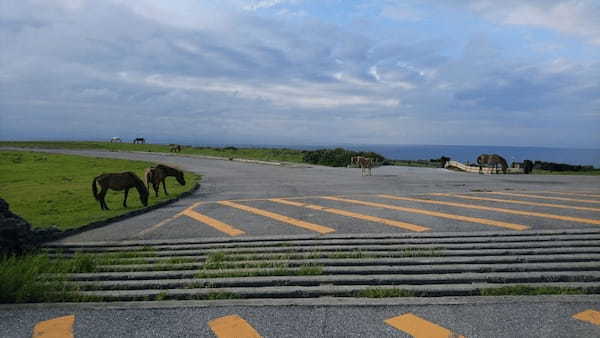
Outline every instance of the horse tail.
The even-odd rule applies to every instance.
[[[92,182],[92,190],[94,198],[98,201],[99,201],[99,199],[97,187],[96,183],[98,179],[101,176],[98,176],[94,178]]]

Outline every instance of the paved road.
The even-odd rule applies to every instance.
[[[548,229],[575,229],[597,227],[600,223],[597,216],[600,209],[600,178],[591,176],[478,175],[438,169],[387,166],[375,169],[375,175],[362,177],[359,169],[298,165],[279,166],[146,153],[54,150],[58,152],[82,155],[143,160],[172,164],[189,171],[204,175],[200,189],[190,197],[169,206],[149,213],[65,239],[70,242],[136,239],[167,239],[221,237],[235,236],[312,235],[355,233],[392,233],[418,231],[450,232],[504,230],[509,231]],[[597,193],[574,195],[569,193],[590,191]],[[321,196],[333,196],[344,200],[325,199]],[[430,195],[441,193],[453,194],[449,196]],[[526,193],[537,197],[518,196]],[[407,223],[408,227],[402,227],[398,222]],[[274,197],[286,201],[271,201]]]
[[[290,306],[287,300],[284,305],[276,301],[271,306],[238,304],[224,306],[218,303],[139,303],[134,306],[115,305],[99,307],[85,304],[77,306],[55,306],[51,309],[45,308],[19,307],[10,311],[0,311],[0,333],[7,338],[29,336],[34,332],[34,324],[71,315],[66,329],[58,328],[57,332],[71,332],[78,337],[213,337],[231,323],[235,323],[238,337],[247,337],[250,330],[264,337],[412,337],[417,329],[425,333],[424,337],[448,337],[450,333],[472,337],[598,337],[600,330],[598,317],[600,313],[591,313],[588,309],[599,304],[579,296],[563,297],[544,296],[524,301],[516,298],[478,299],[457,299],[409,300],[402,304],[383,304],[377,301],[358,303],[352,300],[345,305],[334,305],[334,301],[322,300],[316,304]],[[213,321],[220,319],[224,323],[220,329]]]
[[[545,230],[597,229],[600,224],[600,178],[580,176],[475,175],[438,169],[395,167],[376,168],[374,177],[360,177],[360,169],[296,165],[278,166],[155,154],[62,150],[56,152],[93,156],[144,160],[171,164],[204,175],[200,188],[190,197],[158,210],[64,239],[64,243],[99,241],[250,237],[277,236],[284,238],[294,235],[319,237],[343,234],[377,234],[421,232],[463,232]],[[339,304],[340,299],[288,300],[249,305],[241,301],[231,302],[155,302],[151,304],[85,305],[0,307],[0,337],[22,337],[31,335],[37,322],[63,316],[74,316],[60,319],[59,326],[71,327],[76,337],[183,336],[214,336],[221,329],[233,326],[268,337],[358,337],[409,336],[412,329],[401,324],[406,317],[411,324],[419,323],[418,331],[485,337],[600,337],[600,298],[596,296],[545,297],[430,299],[388,299],[380,302],[357,300],[352,304]]]

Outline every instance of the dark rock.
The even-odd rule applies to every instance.
[[[10,211],[8,203],[4,200],[0,198],[0,254],[4,255],[15,254],[19,254],[34,248],[35,236],[30,224],[24,219]]]

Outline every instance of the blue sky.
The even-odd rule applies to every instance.
[[[596,0],[446,0],[365,1],[333,0],[187,0],[173,1],[151,0],[3,0],[0,9],[0,139],[71,139],[104,140],[116,135],[127,139],[141,135],[154,142],[230,144],[468,144],[600,148],[600,19],[600,2]]]

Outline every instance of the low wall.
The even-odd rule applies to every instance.
[[[451,160],[445,163],[445,168],[452,169],[457,169],[461,171],[473,173],[494,174],[503,174],[501,167],[496,168],[486,167],[481,168],[477,166],[472,166],[466,165],[460,162]],[[524,170],[521,168],[507,168],[507,174],[523,174]]]

